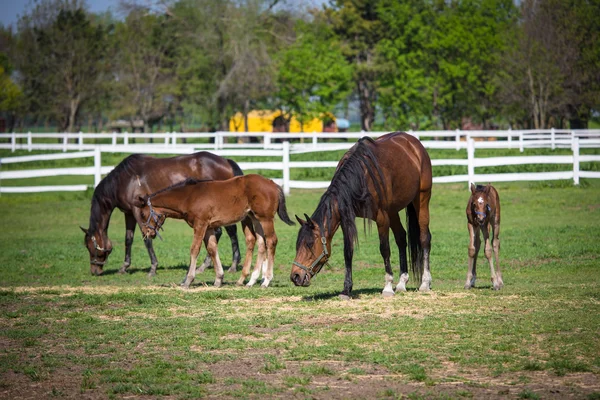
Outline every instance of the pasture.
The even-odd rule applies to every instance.
[[[212,268],[197,276],[189,291],[178,287],[187,270],[192,230],[182,221],[169,220],[165,225],[164,242],[154,241],[159,264],[157,276],[148,278],[149,260],[137,229],[129,274],[116,274],[124,258],[124,223],[122,213],[114,210],[109,232],[114,248],[102,277],[89,275],[89,259],[79,226],[87,227],[91,193],[4,195],[0,196],[0,398],[8,398],[308,398],[387,398],[436,399],[459,398],[537,399],[560,398],[600,399],[600,182],[585,179],[578,188],[569,182],[496,184],[502,204],[501,259],[505,288],[493,292],[485,259],[480,253],[477,287],[468,291],[463,289],[466,274],[468,237],[464,210],[470,193],[466,184],[434,184],[431,206],[433,291],[417,293],[412,276],[408,292],[382,299],[384,275],[376,229],[357,220],[360,233],[354,260],[354,299],[344,302],[337,297],[343,286],[343,247],[341,231],[333,239],[331,265],[319,273],[308,288],[294,287],[289,278],[298,227],[289,227],[276,218],[278,241],[274,279],[267,289],[234,286],[241,273],[225,274],[224,287],[213,288],[214,273]],[[323,191],[295,191],[286,199],[289,215],[312,213]],[[230,241],[224,234],[218,249],[226,269],[231,261]],[[392,246],[395,283],[398,278],[398,250]]]

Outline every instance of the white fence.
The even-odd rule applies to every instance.
[[[475,148],[489,148],[489,142],[477,141],[470,137],[464,144],[467,149],[467,159],[432,159],[432,166],[454,165],[467,166],[467,174],[433,177],[434,183],[458,182],[476,182],[533,181],[544,180],[573,179],[574,184],[579,184],[579,178],[600,178],[600,172],[580,170],[580,162],[600,162],[600,155],[580,155],[581,146],[598,147],[596,138],[580,138],[584,135],[571,135],[570,145],[573,155],[500,157],[475,158]],[[333,150],[349,148],[354,143],[321,143],[317,146],[302,144],[291,144],[285,140],[275,149],[230,149],[210,150],[214,153],[224,157],[239,156],[268,157],[281,157],[281,161],[265,162],[239,162],[240,167],[245,171],[250,170],[265,169],[282,171],[281,177],[273,180],[283,186],[285,193],[289,194],[291,188],[325,188],[329,186],[330,181],[296,181],[290,179],[290,169],[295,168],[335,168],[339,161],[290,161],[290,154]],[[84,157],[94,157],[94,167],[60,168],[11,171],[0,171],[0,184],[3,180],[55,176],[77,175],[94,176],[94,187],[100,182],[101,177],[111,171],[115,166],[102,166],[101,159],[102,152],[112,152],[127,153],[132,152],[186,154],[194,152],[197,147],[179,146],[162,149],[155,146],[122,144],[108,147],[95,146],[93,151],[0,158],[0,165],[11,163],[21,163],[30,161],[68,159]],[[475,168],[490,166],[523,165],[526,164],[560,164],[573,166],[566,171],[555,172],[483,174],[476,174]],[[55,191],[87,191],[88,185],[64,185],[62,186],[0,186],[0,193],[13,193]],[[425,146],[431,148],[452,148],[446,146],[452,142],[423,141]],[[562,146],[566,145],[562,138],[555,137],[555,146]]]
[[[303,149],[310,151],[317,148],[324,150],[349,148],[353,143],[331,143],[331,140],[345,139],[352,142],[364,136],[378,137],[388,132],[320,133],[281,133],[259,132],[239,133],[235,132],[189,133],[170,132],[164,133],[34,133],[0,133],[0,149],[21,150],[56,150],[65,152],[75,150],[79,151],[92,150],[100,147],[103,152],[188,153],[200,149],[208,150],[239,149],[283,149],[282,141],[301,141],[293,146],[294,151],[299,152]],[[525,148],[541,147],[552,148],[569,148],[575,136],[586,140],[580,144],[585,147],[600,147],[600,130],[567,130],[550,129],[544,130],[468,131],[408,131],[414,136],[420,138],[427,148],[465,150],[469,139],[487,139],[477,144],[482,148],[519,148],[522,153]],[[259,138],[262,143],[247,143],[250,137]],[[191,143],[202,139],[206,143]],[[57,143],[47,143],[53,139]]]

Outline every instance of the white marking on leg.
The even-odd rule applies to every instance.
[[[399,281],[396,287],[396,291],[401,291],[405,292],[406,290],[406,284],[409,280],[409,276],[408,273],[402,273],[400,277]]]
[[[258,279],[260,275],[260,269],[256,269],[252,272],[250,280],[246,285],[246,286],[250,287],[254,285]]]
[[[382,294],[385,297],[389,297],[394,295],[393,286],[393,275],[386,273],[385,276],[385,285]]]
[[[430,272],[427,270],[425,270],[422,277],[422,283],[419,289],[419,291],[429,291],[431,288],[431,284],[432,278]]]

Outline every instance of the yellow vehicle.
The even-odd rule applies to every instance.
[[[281,111],[262,110],[253,110],[248,115],[248,132],[286,132],[284,125],[283,116]],[[312,133],[313,132],[337,132],[335,121],[335,117],[328,112],[323,119],[330,121],[327,125],[319,118],[315,118],[301,125],[297,119],[293,116],[290,122],[289,132],[295,133],[302,132]],[[229,128],[230,132],[245,132],[243,113],[238,113],[230,119]]]

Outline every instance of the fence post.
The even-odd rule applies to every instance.
[[[128,145],[129,144],[129,140],[128,133],[126,130],[124,133],[124,139],[123,137],[124,142],[124,145]]]
[[[81,151],[83,148],[83,135],[82,131],[79,131],[78,134],[78,140],[79,150]]]
[[[171,143],[173,147],[176,147],[177,141],[177,133],[178,132],[174,131],[172,133]]]
[[[318,142],[317,136],[316,132],[313,131],[312,144],[313,148],[317,148]]]
[[[116,131],[113,131],[112,134],[112,146],[116,146],[117,144],[117,135]]]
[[[14,152],[16,151],[16,133],[14,132],[12,132],[11,137],[11,151]]]
[[[574,185],[579,185],[579,172],[580,168],[579,161],[579,148],[580,150],[579,142],[579,138],[577,137],[573,137],[572,141],[573,159],[573,175]]]
[[[98,186],[101,180],[101,151],[99,147],[95,147],[94,160],[94,187]]]
[[[27,135],[27,139],[28,151],[31,152],[32,150],[32,133],[29,131]]]
[[[290,141],[284,141],[283,144],[283,190],[285,195],[290,195],[290,169],[289,165],[290,159]]]
[[[555,150],[555,129],[553,126],[551,129],[551,149],[554,150]]]
[[[271,145],[271,134],[267,132],[265,132],[264,135],[264,149],[268,149]]]
[[[170,139],[169,134],[169,132],[165,132],[165,137],[164,142],[165,148],[167,148],[169,144]]]
[[[474,156],[475,150],[474,141],[472,138],[468,138],[467,145],[468,167],[468,187],[470,187],[470,184],[475,182],[474,163]]]
[[[524,152],[524,147],[523,136],[523,132],[519,132],[519,140],[520,152]]]
[[[67,151],[68,143],[68,135],[65,131],[63,134],[63,152],[65,152]]]
[[[508,133],[508,148],[511,149],[512,147],[512,132],[510,127],[509,126]]]
[[[460,149],[460,135],[461,137],[460,130],[458,129],[456,129],[456,150],[459,151]],[[469,140],[468,136],[467,139],[468,140]]]

